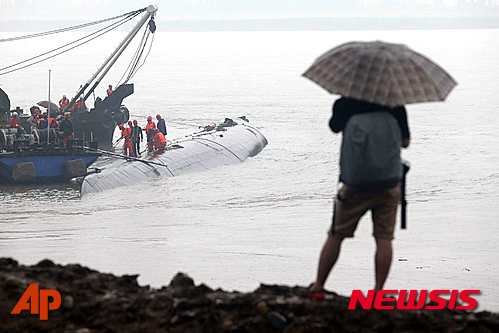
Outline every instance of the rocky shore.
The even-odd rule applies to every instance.
[[[252,293],[226,292],[220,289],[214,290],[204,284],[196,285],[190,277],[181,273],[175,276],[169,286],[158,289],[137,285],[137,275],[117,276],[101,273],[76,264],[62,266],[45,259],[34,266],[24,266],[10,258],[0,258],[0,332],[64,332],[68,333],[113,332],[353,332],[499,332],[499,313],[471,312],[460,310],[347,310],[349,299],[330,292],[318,297],[304,297],[304,288],[272,285],[262,285]],[[61,305],[59,309],[50,311],[48,320],[41,321],[38,316],[26,310],[17,315],[10,314],[30,283],[39,283],[40,289],[55,289],[61,294]]]

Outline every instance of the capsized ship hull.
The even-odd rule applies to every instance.
[[[267,139],[255,128],[244,123],[230,127],[226,127],[223,131],[213,130],[190,136],[184,139],[175,141],[164,150],[149,153],[142,161],[136,160],[127,161],[123,159],[116,159],[103,166],[103,170],[99,173],[89,175],[84,178],[81,185],[81,196],[92,193],[134,184],[158,176],[172,177],[191,172],[205,171],[223,165],[238,164],[253,156],[257,155],[267,144]]]

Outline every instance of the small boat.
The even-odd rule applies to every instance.
[[[170,141],[166,148],[147,153],[143,158],[131,157],[101,151],[104,155],[96,163],[97,168],[102,167],[101,172],[93,173],[84,177],[81,183],[81,196],[88,194],[135,184],[154,177],[172,177],[191,172],[203,171],[223,165],[238,164],[262,151],[267,144],[267,140],[257,128],[250,126],[246,117],[241,117],[233,121],[227,118],[222,124],[204,127],[202,131],[191,134],[183,138]]]
[[[126,123],[129,119],[131,112],[123,105],[123,100],[134,93],[134,84],[129,82],[141,66],[148,52],[143,52],[147,42],[149,34],[153,34],[156,29],[154,18],[158,7],[150,4],[150,6],[114,17],[107,20],[100,20],[59,30],[83,28],[88,25],[99,24],[103,22],[120,18],[119,25],[115,22],[102,29],[103,33],[93,37],[95,32],[63,46],[21,62],[0,69],[0,76],[46,60],[68,51],[66,48],[62,53],[59,49],[78,43],[72,47],[78,47],[95,38],[113,30],[125,22],[130,21],[142,13],[143,16],[104,62],[92,75],[86,83],[82,84],[74,96],[67,105],[61,108],[54,104],[49,113],[54,117],[71,111],[71,115],[75,137],[85,142],[96,141],[102,149],[111,149],[113,136],[116,126]],[[138,49],[124,76],[124,82],[120,81],[114,89],[110,91],[104,99],[100,97],[94,98],[94,107],[88,109],[85,104],[88,98],[94,94],[95,90],[130,43],[144,26],[145,31]],[[0,125],[8,123],[10,110],[5,107],[4,101],[9,99],[0,88]],[[18,107],[15,111],[19,114],[19,124],[23,127],[28,127],[26,121],[33,113],[36,106],[30,108],[31,114]],[[29,35],[8,39],[13,40],[34,36]],[[49,53],[53,55],[39,60],[39,58]],[[47,32],[44,34],[62,32],[56,30]],[[46,101],[38,102],[38,105],[46,107],[41,103]],[[153,44],[151,38],[149,43]]]

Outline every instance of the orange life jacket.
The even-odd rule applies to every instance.
[[[156,129],[156,126],[155,122],[152,121],[151,123],[147,123],[146,126],[146,134],[149,134],[150,131]]]
[[[49,123],[51,128],[58,128],[58,125],[55,119],[56,118],[49,118]]]
[[[61,108],[65,108],[67,107],[69,103],[69,99],[65,98],[62,98],[59,102],[59,104]]]
[[[124,137],[125,138],[125,142],[127,142],[131,141],[131,129],[129,128],[123,128],[123,130],[121,132],[122,137]]]
[[[165,148],[166,146],[166,140],[164,136],[161,132],[157,132],[154,138],[154,144],[155,148],[160,149]]]
[[[112,89],[107,89],[107,94],[108,96],[114,91]]]

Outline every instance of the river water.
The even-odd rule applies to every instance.
[[[480,289],[479,309],[499,311],[498,224],[499,155],[498,136],[499,110],[497,56],[499,49],[497,30],[425,30],[421,31],[259,32],[213,32],[179,33],[157,32],[151,52],[145,64],[134,78],[135,94],[125,100],[133,118],[144,124],[146,116],[160,114],[167,119],[170,139],[196,131],[198,126],[221,121],[225,118],[244,115],[267,136],[269,144],[260,154],[239,165],[227,166],[174,178],[155,179],[132,186],[79,198],[78,190],[72,186],[0,187],[0,256],[10,256],[25,264],[33,264],[47,257],[60,264],[79,263],[101,271],[117,274],[140,274],[139,282],[157,287],[168,284],[176,272],[181,271],[214,288],[247,291],[257,288],[259,283],[308,285],[314,279],[319,253],[330,223],[332,200],[336,185],[340,136],[332,134],[327,126],[334,97],[301,76],[316,57],[336,45],[351,40],[380,40],[403,43],[433,59],[452,74],[459,83],[446,102],[411,105],[407,107],[413,140],[411,147],[402,154],[413,165],[408,177],[408,230],[396,230],[393,267],[385,289]],[[58,101],[63,94],[72,95],[100,65],[125,33],[114,33],[104,41],[99,41],[45,63],[0,77],[0,85],[9,95],[13,106],[28,107],[48,97],[48,69],[52,70],[51,97]],[[374,241],[371,235],[370,216],[365,216],[354,239],[345,242],[340,259],[325,286],[347,296],[354,289],[370,290],[374,285],[373,262]],[[63,36],[8,43],[8,52],[0,52],[0,64],[11,64],[55,47],[80,35],[73,32]],[[97,95],[104,95],[107,84],[117,84],[131,57],[131,50],[116,65],[98,89]],[[0,38],[16,34],[0,33]]]

